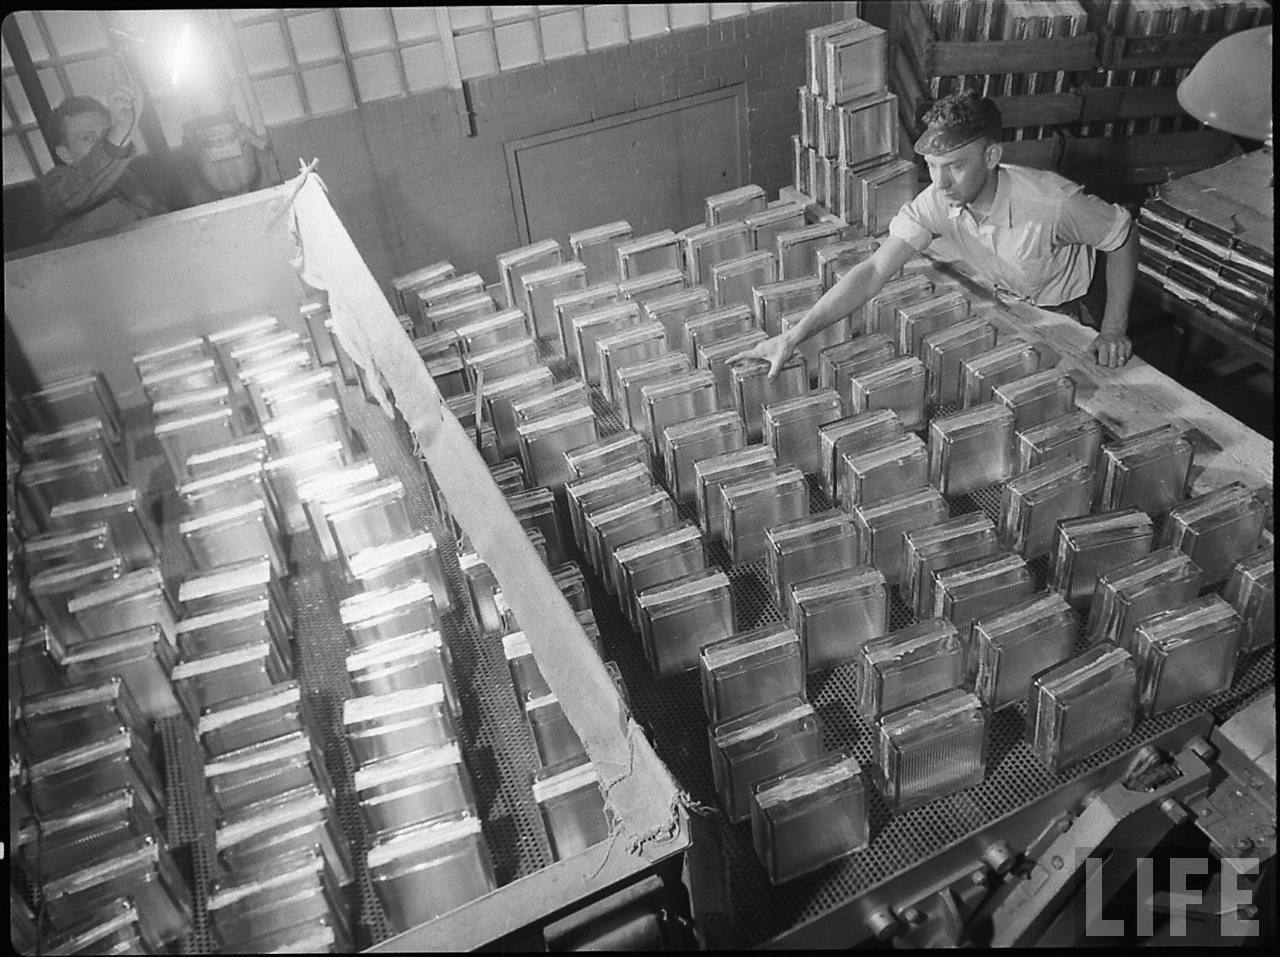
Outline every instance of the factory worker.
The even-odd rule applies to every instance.
[[[128,166],[136,151],[131,140],[137,124],[137,93],[120,86],[112,91],[105,106],[95,98],[76,96],[68,98],[54,111],[58,140],[54,151],[60,162],[40,180],[41,194],[52,240],[79,240],[110,231],[165,210]]]
[[[947,237],[967,261],[1003,295],[1067,314],[1100,331],[1087,348],[1099,365],[1122,367],[1133,352],[1126,330],[1138,259],[1138,232],[1127,210],[1084,193],[1080,186],[1054,173],[1001,163],[1000,112],[992,100],[965,90],[937,101],[925,115],[926,129],[913,148],[926,159],[932,183],[896,214],[875,254],[856,266],[820,298],[800,323],[743,354],[768,359],[774,377],[800,342],[853,312],[875,295],[902,266],[939,236]],[[1105,253],[1105,269],[1096,261],[1098,251]]]

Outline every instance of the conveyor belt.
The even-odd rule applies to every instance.
[[[867,849],[781,887],[772,887],[753,849],[749,823],[731,824],[716,812],[722,858],[721,883],[727,911],[704,919],[701,930],[712,949],[757,946],[844,904],[894,874],[919,863],[991,822],[1052,792],[1058,786],[1177,725],[1193,714],[1210,711],[1221,721],[1274,684],[1274,650],[1270,648],[1246,661],[1228,691],[1142,723],[1131,736],[1057,776],[1049,774],[1033,755],[1023,736],[1025,702],[994,715],[989,726],[986,777],[982,784],[893,817],[874,787],[870,787],[871,844]],[[719,804],[712,778],[707,725],[696,671],[658,682],[651,673],[638,636],[580,556],[607,656],[619,663],[637,717],[672,774],[697,802],[717,809]],[[846,749],[866,768],[872,761],[874,739],[866,722],[857,713],[853,664],[809,676],[807,693],[822,722],[825,749]],[[764,560],[732,566],[722,545],[709,548],[710,560],[729,574],[739,630],[783,619],[773,599]],[[1001,485],[949,500],[952,517],[979,510],[998,522]],[[623,427],[614,409],[593,389],[593,404],[603,436]],[[902,628],[916,619],[891,588],[890,629]],[[1037,589],[1045,588],[1047,558],[1029,562]],[[832,505],[811,479],[811,510],[821,512]],[[543,354],[560,380],[573,374],[565,363]],[[681,509],[680,517],[696,522],[691,505]],[[1078,651],[1084,649],[1082,621]]]
[[[470,610],[451,534],[435,513],[421,466],[410,453],[411,443],[402,421],[392,422],[356,388],[339,387],[346,420],[383,476],[401,478],[413,527],[431,531],[437,540],[455,599],[455,610],[442,618],[442,632],[450,645],[463,712],[461,742],[499,887],[532,873],[552,862],[549,846],[529,785],[539,765],[527,725],[516,703],[500,641],[480,638]],[[346,639],[338,614],[338,604],[357,590],[344,578],[338,561],[324,562],[314,535],[309,531],[285,536],[291,571],[287,588],[294,614],[296,674],[312,712],[312,734],[320,739],[327,771],[333,784],[338,824],[351,846],[355,880],[350,899],[353,943],[359,950],[388,938],[392,933],[364,866],[366,836],[353,789],[353,765],[342,733],[342,702],[352,694],[345,667]],[[213,848],[215,813],[205,788],[201,750],[185,719],[161,721],[166,777],[169,843],[192,888],[195,917],[193,930],[180,943],[182,954],[212,953],[215,948],[205,909],[206,886],[218,871]],[[190,565],[175,530],[181,509],[155,440],[146,437],[132,450],[133,475],[161,501],[165,573],[180,577]]]

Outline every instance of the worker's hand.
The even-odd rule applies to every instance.
[[[137,120],[137,105],[140,100],[138,92],[128,84],[118,84],[108,95],[106,104],[111,123],[108,133],[108,138],[117,145],[122,145],[131,136]]]
[[[1132,354],[1132,344],[1128,337],[1122,332],[1113,332],[1102,330],[1098,334],[1088,347],[1088,352],[1094,356],[1097,364],[1113,368],[1117,368],[1125,365]]]
[[[740,359],[749,358],[766,359],[770,364],[768,378],[771,383],[776,380],[782,367],[790,357],[795,348],[786,341],[786,335],[779,335],[766,339],[749,349],[734,355],[727,361],[731,363]]]

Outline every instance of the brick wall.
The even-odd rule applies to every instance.
[[[366,105],[358,110],[271,128],[270,137],[284,176],[296,173],[298,159],[320,158],[318,168],[336,208],[377,279],[386,287],[391,277],[436,260],[449,259],[458,269],[480,271],[487,281],[496,281],[495,256],[519,245],[503,143],[745,82],[748,100],[748,181],[762,186],[772,198],[791,178],[790,135],[799,131],[796,90],[805,80],[805,30],[849,14],[842,3],[797,3],[468,82],[476,135],[468,137],[452,91],[439,90]]]

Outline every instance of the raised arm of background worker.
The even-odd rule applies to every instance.
[[[129,165],[135,151],[130,139],[136,124],[135,96],[129,91],[114,91],[107,100],[110,125],[105,136],[80,161],[57,166],[41,183],[43,200],[53,220],[59,222],[95,205],[112,190]]]
[[[906,242],[893,236],[886,236],[872,256],[855,266],[820,298],[796,326],[762,342],[734,358],[750,357],[767,359],[771,364],[769,375],[771,381],[776,379],[782,367],[804,340],[828,327],[858,309],[877,293],[915,254],[915,250]]]

